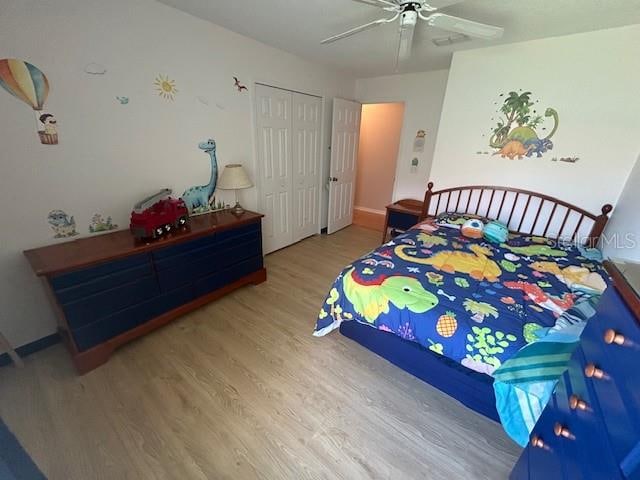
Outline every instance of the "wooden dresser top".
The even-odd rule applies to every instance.
[[[615,288],[623,299],[640,324],[640,264],[634,263],[621,263],[609,261],[604,262],[606,269],[613,279]]]
[[[246,210],[243,214],[237,215],[228,210],[191,217],[189,230],[171,234],[162,239],[149,242],[141,242],[136,240],[129,230],[123,230],[29,250],[24,252],[34,272],[40,276],[49,276],[103,262],[150,251],[188,240],[195,239],[219,231],[226,230],[259,221],[264,215]]]

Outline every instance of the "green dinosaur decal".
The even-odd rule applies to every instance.
[[[469,288],[470,284],[468,280],[464,278],[460,277],[455,277],[454,281],[456,285],[462,288]]]
[[[507,249],[513,253],[524,256],[539,256],[562,257],[567,256],[567,253],[563,250],[558,249],[554,249],[546,245],[534,245],[519,247],[513,247],[503,243],[504,244],[499,245],[503,248]]]
[[[423,313],[435,307],[439,302],[438,297],[432,293],[424,289],[418,280],[412,277],[396,276],[380,277],[375,284],[365,281],[358,276],[354,267],[343,276],[343,287],[345,295],[357,313],[361,314],[369,323],[373,323],[381,313],[389,313],[389,302],[399,309],[406,309],[415,313]]]

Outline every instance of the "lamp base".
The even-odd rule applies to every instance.
[[[239,215],[243,214],[245,211],[238,201],[236,201],[236,203],[234,207],[232,209],[232,213]]]

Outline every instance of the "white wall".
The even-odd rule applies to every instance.
[[[188,186],[207,183],[210,169],[206,154],[197,149],[197,143],[210,137],[217,139],[219,164],[244,163],[252,176],[255,170],[253,141],[252,82],[259,81],[325,96],[354,97],[354,80],[150,0],[4,0],[0,6],[1,58],[21,58],[39,67],[47,76],[52,88],[45,109],[58,116],[60,145],[41,146],[35,133],[34,117],[30,108],[0,89],[0,166],[0,223],[3,227],[0,236],[0,329],[18,346],[54,332],[54,316],[41,287],[22,255],[22,250],[56,242],[45,218],[51,209],[61,209],[74,216],[81,234],[87,236],[90,219],[95,212],[113,216],[114,222],[126,228],[133,203],[162,187],[171,187],[178,196]],[[157,97],[152,84],[159,73],[176,80],[179,92],[172,103]],[[92,61],[106,66],[105,76],[88,75],[83,68]],[[244,191],[241,199],[248,208],[256,208],[255,190]],[[240,94],[233,87],[233,75],[250,87],[250,93]],[[329,145],[331,101],[327,106],[325,146]],[[115,96],[130,96],[129,105],[120,105]],[[205,97],[210,105],[203,105],[196,97]]]
[[[640,159],[639,157],[626,183],[604,235],[603,240],[603,249],[606,256],[618,259],[622,259],[640,262],[640,213],[639,209],[640,203]]]
[[[598,213],[603,203],[615,203],[640,149],[640,96],[637,89],[640,84],[640,25],[628,27],[461,52],[454,54],[445,98],[431,177],[438,187],[472,184],[504,185],[534,190],[553,195]],[[522,160],[510,160],[488,155],[477,155],[477,151],[494,151],[487,146],[500,94],[521,88],[532,91],[535,99],[540,99],[539,112],[551,106],[559,112],[560,128],[552,139],[556,147],[541,158],[526,158]],[[554,157],[579,156],[580,160],[574,164],[550,161]]]
[[[361,103],[405,102],[405,108],[400,147],[398,158],[393,199],[412,198],[423,199],[432,165],[433,154],[447,81],[448,70],[389,76],[356,80],[356,97]],[[427,131],[424,153],[413,153],[413,144],[417,131],[422,129]],[[411,160],[415,157],[419,158],[419,165],[416,172],[411,172]]]

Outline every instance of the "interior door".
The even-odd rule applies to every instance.
[[[329,187],[328,232],[330,234],[352,224],[353,216],[353,206],[355,191],[355,183],[361,112],[361,103],[335,98],[333,102],[333,115],[330,170]]]
[[[320,214],[319,210],[320,202],[321,149],[321,135],[322,107],[321,98],[293,92],[293,137],[292,148],[293,170],[293,241],[297,241],[315,234],[319,232]]]
[[[260,204],[264,214],[263,223],[263,250],[265,254],[287,246],[294,242],[292,223],[292,177],[291,166],[292,96],[291,92],[258,84],[255,91],[256,99],[257,142],[258,175],[260,176]]]

